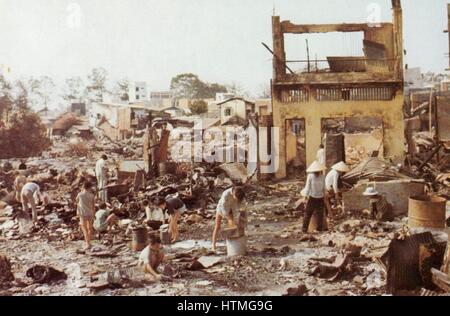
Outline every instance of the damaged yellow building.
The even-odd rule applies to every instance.
[[[294,24],[289,21],[281,21],[279,16],[272,17],[274,58],[272,87],[273,91],[273,125],[279,128],[278,146],[275,146],[279,167],[276,173],[277,179],[286,177],[287,140],[288,129],[292,120],[302,120],[306,137],[305,149],[307,165],[316,160],[316,153],[322,141],[322,132],[323,120],[332,118],[361,117],[376,117],[381,119],[383,134],[383,152],[386,157],[396,160],[404,158],[403,83],[403,67],[402,10],[400,0],[392,0],[393,12],[393,23],[380,23],[372,25],[367,23],[306,25]],[[311,69],[310,65],[315,62],[308,60],[308,69],[303,72],[293,72],[289,66],[290,61],[286,59],[284,38],[286,34],[301,34],[330,33],[333,32],[362,32],[364,36],[364,56],[348,57],[327,57],[328,69]]]

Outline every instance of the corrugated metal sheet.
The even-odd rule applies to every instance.
[[[393,240],[390,245],[388,250],[381,259],[385,264],[387,268],[387,292],[394,294],[400,290],[413,290],[422,285],[422,281],[419,264],[419,248],[420,244],[437,243],[430,232],[426,232],[408,237],[404,240]]]

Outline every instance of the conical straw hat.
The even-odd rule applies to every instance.
[[[332,170],[333,169],[339,172],[349,172],[350,170],[350,169],[344,162],[340,162],[332,166]]]
[[[325,171],[326,169],[327,168],[319,163],[320,162],[314,161],[307,170],[307,173],[312,173]]]

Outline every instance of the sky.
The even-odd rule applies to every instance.
[[[115,80],[126,77],[133,81],[146,81],[152,91],[168,90],[171,78],[181,73],[190,72],[198,74],[203,81],[230,84],[235,81],[253,96],[269,84],[272,74],[271,54],[260,44],[265,41],[272,48],[271,16],[275,13],[285,20],[300,24],[319,23],[365,22],[374,18],[383,22],[391,22],[391,0],[152,0],[0,0],[0,65],[7,65],[11,70],[10,78],[49,75],[60,85],[67,77],[78,76],[84,78],[93,67],[104,67],[108,72],[110,78]],[[442,31],[447,29],[447,0],[403,0],[404,22],[404,38],[407,55],[405,61],[411,67],[421,67],[423,71],[444,72],[448,65],[448,36]],[[333,36],[311,36],[309,43],[312,58],[336,55],[362,55],[362,45],[359,34],[345,34],[333,33]],[[286,40],[287,58],[306,59],[305,37],[288,36]]]

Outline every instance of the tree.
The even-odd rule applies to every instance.
[[[51,104],[52,97],[52,93],[55,89],[55,85],[53,81],[50,77],[46,76],[42,76],[39,78],[33,78],[33,77],[28,80],[28,85],[27,89],[28,95],[28,102],[30,106],[36,109],[37,108],[47,107],[50,102]]]
[[[104,94],[108,93],[106,87],[107,75],[107,71],[103,68],[94,68],[88,76],[88,80],[89,82],[86,88],[85,93],[86,97],[89,102],[101,102],[103,98]]]
[[[272,93],[270,85],[263,84],[261,85],[260,86],[260,91],[258,97],[264,99],[271,98],[271,93]]]
[[[23,158],[40,155],[42,151],[48,149],[50,142],[46,135],[46,128],[42,123],[39,116],[35,113],[31,111],[28,105],[28,94],[25,84],[20,80],[15,83],[15,97],[10,100],[13,104],[11,108],[10,113],[7,117],[4,125],[0,126],[0,159],[17,158]],[[3,89],[3,94],[2,99],[8,96]]]
[[[17,110],[23,111],[27,111],[29,110],[28,99],[28,92],[26,84],[22,81],[18,79],[15,83],[15,88],[14,86],[15,92],[14,105]]]
[[[190,73],[184,73],[186,74],[181,74],[173,78],[171,82],[171,89],[174,93],[175,96],[179,98],[198,99],[214,98],[217,93],[224,92],[228,92],[226,87],[216,83],[211,84],[202,82],[197,75]]]
[[[13,106],[13,101],[11,93],[12,87],[11,89],[11,84],[2,76],[0,74],[0,122],[3,120],[7,120],[8,116],[8,113],[12,110]]]
[[[129,101],[129,93],[130,83],[128,79],[126,78],[122,78],[116,82],[116,85],[114,89],[114,96],[118,98],[122,101]]]
[[[84,96],[83,95],[85,87],[84,86],[83,80],[79,77],[72,77],[65,80],[65,86],[63,90],[62,98],[70,103],[78,102],[82,102]]]
[[[189,109],[190,109],[192,114],[197,115],[199,115],[207,112],[208,110],[208,104],[203,100],[196,100],[189,105]]]
[[[235,96],[239,96],[243,97],[248,95],[248,94],[244,89],[241,84],[240,84],[236,82],[233,82],[229,85],[227,85],[227,90],[226,92],[234,94]]]

